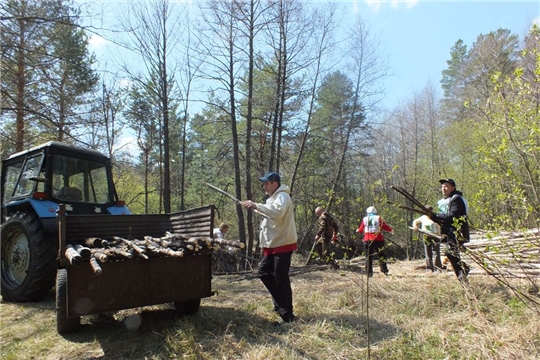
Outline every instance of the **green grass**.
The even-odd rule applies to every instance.
[[[492,278],[484,275],[470,276],[470,287],[462,287],[453,274],[428,275],[414,269],[418,262],[391,263],[391,276],[376,275],[368,280],[352,267],[343,266],[339,271],[328,270],[302,273],[292,277],[295,310],[300,322],[279,326],[273,325],[276,318],[269,295],[256,276],[215,276],[212,284],[218,295],[203,299],[199,313],[188,317],[177,317],[172,306],[166,305],[125,310],[106,316],[84,316],[81,330],[61,337],[56,331],[53,291],[43,302],[22,304],[0,303],[0,358],[5,359],[209,359],[368,359],[428,359],[536,359],[540,351],[540,325],[538,312],[524,305],[514,294]]]

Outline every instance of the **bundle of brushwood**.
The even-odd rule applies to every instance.
[[[237,247],[229,246],[222,246],[218,249],[212,255],[212,273],[221,275],[235,273],[239,272],[241,262],[242,258],[241,249]]]
[[[218,250],[225,246],[229,249],[240,249],[244,247],[244,244],[238,241],[232,241],[221,239],[213,239],[209,237],[192,237],[177,233],[166,232],[163,237],[159,237],[145,236],[144,239],[127,239],[122,237],[114,236],[110,239],[103,239],[95,237],[85,239],[84,244],[68,244],[64,253],[70,264],[75,266],[85,262],[89,262],[95,274],[99,275],[103,273],[99,263],[110,261],[126,260],[136,258],[148,259],[154,257],[183,257],[189,255],[198,255]]]
[[[523,277],[536,276],[540,275],[540,229],[533,229],[528,231],[504,232],[500,232],[496,234],[480,233],[471,234],[471,242],[464,244],[467,250],[466,254],[470,256],[485,273],[492,275],[508,275],[516,277]]]
[[[221,239],[213,239],[213,242],[222,245],[212,254],[212,270],[213,274],[227,274],[239,272],[240,263],[242,258],[241,248],[242,250],[246,245],[238,240],[231,240]]]

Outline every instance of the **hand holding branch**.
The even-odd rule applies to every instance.
[[[256,210],[257,208],[257,204],[250,200],[246,200],[246,201],[241,202],[242,206],[247,209]]]
[[[207,183],[206,185],[211,188],[226,196],[232,200],[237,204],[238,204],[247,209],[251,209],[252,210],[256,213],[260,215],[264,218],[268,219],[269,217],[266,215],[257,210],[257,205],[253,201],[249,200],[243,202],[221,189],[211,184]]]

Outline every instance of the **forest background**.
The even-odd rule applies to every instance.
[[[447,67],[440,76],[441,95],[432,82],[392,109],[381,109],[385,79],[393,74],[378,39],[360,13],[351,24],[340,23],[344,10],[339,3],[312,3],[300,1],[219,1],[181,2],[163,1],[118,3],[114,24],[104,23],[105,14],[85,2],[58,0],[6,0],[0,4],[2,40],[0,158],[52,139],[99,150],[112,158],[117,192],[134,213],[167,213],[210,204],[217,205],[218,219],[233,225],[228,236],[246,242],[248,257],[256,249],[258,217],[206,186],[210,182],[240,199],[263,201],[264,194],[257,178],[270,170],[279,172],[292,193],[301,249],[310,249],[315,229],[314,208],[322,205],[337,218],[344,243],[354,248],[355,231],[368,206],[374,205],[395,230],[393,256],[412,259],[424,249],[407,227],[418,214],[390,205],[388,201],[410,206],[391,186],[402,186],[424,203],[434,205],[441,195],[438,179],[453,177],[469,202],[473,228],[495,232],[540,227],[540,27],[528,23],[529,32],[520,36],[503,27],[478,36],[472,45],[458,39],[448,51]],[[124,48],[125,59],[98,73],[88,42],[90,36],[100,36]],[[136,138],[137,150],[123,146],[125,135]]]

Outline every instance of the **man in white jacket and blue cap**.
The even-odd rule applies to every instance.
[[[296,319],[293,311],[292,290],[289,275],[292,254],[297,248],[297,235],[294,217],[294,206],[290,196],[290,187],[281,184],[279,173],[270,172],[259,178],[268,197],[265,204],[255,202],[248,200],[241,203],[244,208],[255,210],[267,216],[261,221],[260,239],[263,255],[258,269],[259,277],[272,296],[275,311],[279,313],[281,322],[292,322]]]

